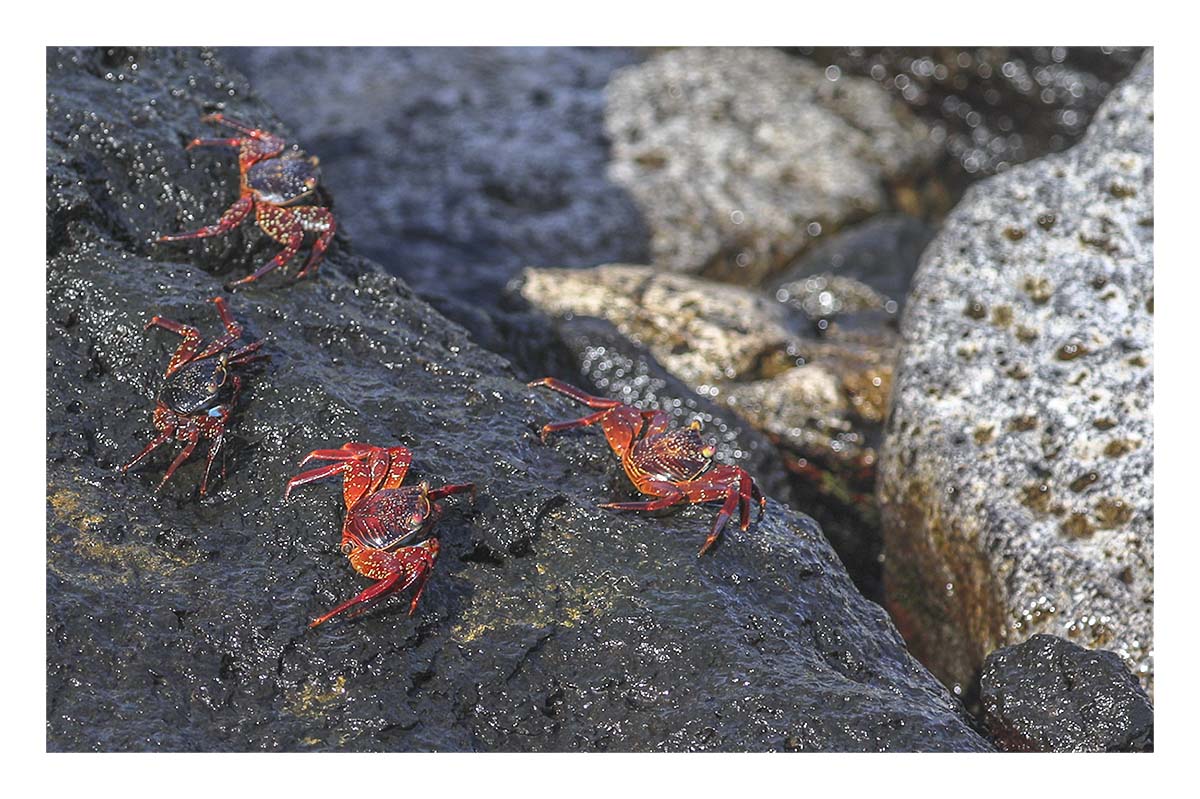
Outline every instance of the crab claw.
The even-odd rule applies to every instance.
[[[357,570],[363,571],[363,566],[388,564],[389,574],[356,596],[342,603],[324,615],[310,622],[309,628],[314,628],[343,612],[359,605],[365,605],[357,612],[361,612],[390,595],[415,585],[416,589],[409,608],[409,616],[413,615],[421,597],[429,576],[436,562],[440,548],[439,539],[431,538],[418,545],[400,548],[394,552],[379,550],[356,551],[350,556]],[[361,558],[361,563],[354,561]]]

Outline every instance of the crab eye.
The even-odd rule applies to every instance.
[[[410,517],[409,521],[411,526],[419,526],[423,521],[423,516],[418,512],[414,512]]]

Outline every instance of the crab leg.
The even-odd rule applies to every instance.
[[[206,466],[200,489],[200,496],[206,496],[208,479],[216,456],[222,447],[224,442],[224,426],[222,425],[220,430],[214,438],[209,450],[206,462]]]
[[[651,481],[637,487],[642,493],[657,497],[653,500],[638,502],[621,502],[601,504],[599,507],[611,509],[641,511],[656,511],[677,504],[687,499],[687,493],[671,483],[659,481]]]
[[[309,230],[320,231],[320,234],[312,246],[310,255],[306,264],[297,274],[298,279],[307,276],[310,272],[315,274],[318,266],[324,258],[324,254],[334,237],[336,230],[336,222],[332,214],[327,209],[314,206],[305,206],[295,209],[295,213],[301,220],[302,224],[306,224]]]
[[[578,388],[552,377],[546,377],[528,383],[529,387],[536,387],[543,386],[569,397],[596,409],[609,409],[623,404],[619,401],[590,395]]]
[[[190,150],[197,147],[212,146],[220,146],[239,147],[243,144],[244,140],[239,138],[213,139],[194,138],[184,149]]]
[[[183,340],[177,348],[171,359],[165,372],[165,377],[170,377],[175,371],[193,358],[199,346],[201,339],[201,334],[197,328],[183,324],[155,315],[147,323],[143,329],[147,330],[156,326],[170,331],[182,336]]]
[[[726,491],[726,499],[714,523],[712,530],[700,550],[698,555],[703,555],[715,542],[722,532],[734,510],[740,503],[740,494],[734,489],[729,487]]]
[[[194,427],[189,425],[187,443],[170,465],[162,480],[156,488],[156,492],[161,490],[180,465],[188,459],[194,450],[199,438],[199,431]]]
[[[450,495],[469,492],[474,496],[475,492],[475,486],[470,482],[465,484],[452,484],[429,490],[427,496],[430,503]]]
[[[376,601],[385,597],[392,592],[401,590],[405,587],[396,585],[404,575],[399,572],[386,577],[363,591],[354,597],[340,604],[322,616],[312,621],[308,626],[312,628],[321,624],[333,617],[356,605]]]
[[[270,134],[258,129],[252,127],[245,123],[233,118],[225,116],[223,113],[218,112],[203,116],[200,121],[211,123],[220,124],[240,132],[247,136],[257,139],[270,138],[277,138]]]
[[[415,611],[439,552],[439,543],[436,538],[432,538],[417,546],[403,548],[394,553],[380,550],[357,551],[351,555],[351,561],[356,570],[380,581],[310,623],[309,627],[315,627],[344,611],[359,604],[377,602],[393,592],[402,591],[415,584],[417,588],[409,609],[410,617]]]
[[[282,209],[259,206],[258,221],[263,230],[274,239],[284,245],[283,249],[272,259],[253,273],[241,279],[229,283],[228,287],[233,288],[256,280],[271,271],[287,264],[298,252],[303,242],[304,230],[300,223],[294,219],[287,219],[288,214]]]
[[[343,471],[346,466],[342,463],[335,463],[304,472],[295,476],[288,481],[285,489],[284,500],[286,501],[293,489],[325,478]]]
[[[216,236],[234,229],[244,221],[254,206],[253,198],[249,196],[243,196],[225,211],[217,222],[194,231],[185,233],[163,235],[158,238],[157,242],[170,242]]]
[[[120,468],[123,474],[139,462],[155,449],[170,439],[174,435],[175,427],[172,425],[167,427],[157,436],[140,452],[130,461]]]
[[[253,354],[262,346],[262,342],[256,341],[238,350],[230,355],[227,361],[228,365],[236,365],[248,363],[257,360],[269,358],[269,354],[262,353],[258,354]]]
[[[584,426],[588,426],[600,421],[610,413],[611,409],[605,409],[581,418],[567,421],[548,423],[541,428],[540,435],[542,441],[545,442],[549,434],[552,433]]]

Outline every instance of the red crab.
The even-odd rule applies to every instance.
[[[746,530],[750,522],[750,501],[758,500],[760,519],[765,508],[765,499],[751,476],[741,468],[712,462],[716,448],[700,439],[700,422],[694,421],[688,428],[669,430],[670,417],[662,411],[643,411],[615,400],[593,396],[554,378],[547,377],[531,382],[529,386],[544,386],[598,410],[594,413],[575,420],[547,424],[540,430],[543,442],[549,433],[599,423],[610,446],[621,459],[627,475],[642,494],[656,498],[649,501],[605,503],[601,507],[623,510],[655,511],[683,502],[699,503],[725,500],[710,533],[699,552],[702,556],[715,543],[734,511],[739,510],[741,530]]]
[[[171,464],[156,490],[160,490],[178,468],[191,454],[201,438],[212,439],[200,492],[201,496],[206,494],[208,480],[214,460],[223,445],[226,427],[241,390],[241,377],[232,373],[235,368],[268,355],[256,354],[262,343],[254,342],[235,348],[244,330],[230,315],[224,300],[218,297],[212,299],[227,332],[202,348],[199,329],[155,315],[146,325],[146,329],[157,326],[181,335],[183,339],[167,366],[153,417],[155,426],[160,432],[139,454],[120,469],[124,473],[173,436],[186,444]]]
[[[337,229],[333,213],[324,207],[295,204],[311,195],[318,183],[316,157],[308,158],[296,150],[283,154],[286,140],[217,113],[203,117],[202,121],[222,124],[241,133],[242,137],[219,139],[194,139],[187,145],[187,149],[203,146],[230,146],[239,148],[240,197],[215,223],[192,232],[160,236],[159,243],[211,237],[228,232],[243,222],[253,210],[258,227],[285,247],[273,259],[250,275],[228,285],[233,287],[254,281],[269,271],[285,265],[299,251],[306,233],[318,234],[307,263],[296,277],[301,278],[316,270]]]
[[[294,488],[342,472],[346,510],[340,547],[357,572],[378,582],[308,625],[314,627],[357,604],[371,605],[394,593],[415,585],[416,589],[410,604],[409,616],[415,611],[439,551],[439,539],[431,537],[417,545],[401,546],[406,542],[431,530],[442,512],[437,500],[449,495],[475,490],[473,484],[453,484],[434,489],[424,481],[415,486],[401,486],[411,462],[411,451],[401,446],[386,448],[350,441],[338,449],[314,450],[301,461],[300,467],[315,459],[332,463],[298,474],[287,483],[285,501]]]

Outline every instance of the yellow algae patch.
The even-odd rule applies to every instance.
[[[127,584],[133,578],[135,571],[162,576],[181,568],[194,566],[200,560],[196,557],[188,557],[140,542],[110,543],[90,531],[104,521],[103,515],[86,511],[80,494],[68,488],[60,488],[49,493],[47,499],[57,519],[79,533],[70,541],[76,553],[86,560],[107,567],[117,573],[105,577],[121,584]],[[85,579],[99,583],[101,575],[74,573],[63,568],[52,550],[49,554],[48,567],[52,572],[67,580]],[[63,544],[64,535],[50,534],[48,541],[53,547]]]
[[[602,615],[613,608],[612,598],[605,593],[568,586],[548,586],[547,591],[536,596],[519,596],[503,595],[493,591],[478,592],[472,605],[464,614],[463,620],[451,629],[452,638],[461,643],[470,643],[490,632],[519,626],[535,628],[554,627],[575,627],[588,617]]]
[[[56,515],[60,520],[82,531],[86,530],[98,524],[104,520],[104,516],[93,513],[88,513],[84,510],[81,495],[69,489],[60,489],[48,495],[47,499]]]
[[[346,692],[346,678],[339,675],[330,689],[325,691],[321,690],[318,686],[307,684],[290,698],[285,708],[290,714],[300,717],[319,717],[323,715],[324,707],[334,702],[344,699]]]

